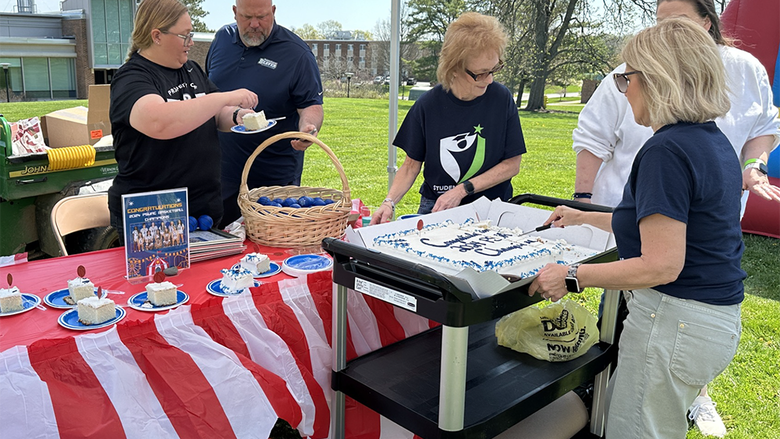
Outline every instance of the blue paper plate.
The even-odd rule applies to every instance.
[[[253,275],[254,279],[264,278],[272,276],[280,272],[282,269],[280,265],[276,263],[270,261],[270,265],[269,270],[258,275]],[[240,266],[240,264],[237,264],[232,267]]]
[[[9,312],[0,312],[0,317],[10,316],[22,313],[30,310],[36,307],[41,301],[39,297],[35,295],[22,293],[22,304],[23,308],[21,310]]]
[[[44,297],[44,303],[49,306],[53,308],[60,309],[69,309],[74,308],[78,305],[71,305],[63,300],[70,295],[68,288],[57,290],[50,293]],[[101,298],[105,298],[107,294],[106,290],[102,290],[102,294]],[[97,294],[97,287],[94,288],[95,294]]]
[[[216,296],[223,297],[229,297],[238,295],[248,291],[248,287],[239,292],[235,293],[228,293],[223,291],[221,287],[221,279],[217,279],[212,281],[208,283],[206,288],[208,293]],[[263,283],[259,281],[254,281],[254,287],[260,286]]]
[[[57,323],[67,329],[82,331],[102,328],[110,326],[120,321],[126,314],[126,310],[117,304],[115,308],[116,313],[115,317],[105,322],[94,325],[85,325],[78,320],[78,309],[72,309],[65,312],[58,318]]]
[[[128,305],[132,308],[136,310],[150,312],[154,312],[167,310],[175,308],[185,303],[189,300],[189,296],[184,292],[180,290],[177,290],[177,301],[175,304],[162,306],[156,306],[148,301],[148,293],[145,291],[134,295],[128,299]]]
[[[290,257],[284,260],[282,267],[282,270],[289,275],[297,277],[303,275],[328,270],[332,267],[333,263],[331,259],[322,255],[310,254],[303,254]]]
[[[232,127],[231,130],[232,132],[242,134],[252,134],[259,133],[265,131],[269,129],[277,124],[277,119],[269,121],[267,126],[258,130],[247,130],[244,125],[237,125]]]

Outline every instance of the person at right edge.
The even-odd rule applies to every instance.
[[[635,35],[622,51],[626,70],[613,74],[614,86],[628,99],[634,119],[654,132],[634,158],[621,201],[612,213],[587,212],[559,205],[545,223],[558,227],[586,223],[614,233],[620,260],[608,263],[575,265],[546,264],[532,283],[527,293],[556,301],[585,287],[598,287],[623,291],[629,309],[620,338],[617,365],[608,388],[606,415],[606,438],[684,438],[688,427],[685,411],[696,399],[702,387],[726,369],[736,353],[742,329],[740,314],[746,274],[739,266],[744,249],[740,227],[739,210],[742,179],[739,162],[728,139],[712,120],[725,115],[730,105],[726,84],[726,73],[716,44],[699,23],[684,17],[667,18]]]
[[[731,105],[729,112],[714,121],[729,140],[743,166],[741,215],[743,216],[749,191],[768,200],[780,201],[780,188],[770,185],[766,173],[766,164],[769,155],[780,139],[780,121],[777,108],[773,104],[771,88],[766,70],[755,57],[746,52],[730,46],[729,40],[721,34],[719,19],[712,0],[659,0],[656,17],[661,21],[668,17],[683,16],[690,18],[706,29],[717,45],[727,74],[727,83]],[[598,87],[580,114],[578,126],[573,133],[573,148],[577,154],[577,163],[574,200],[614,207],[620,202],[633,160],[642,145],[652,134],[652,130],[635,123],[626,99],[610,84]],[[726,428],[704,386],[699,396],[688,410],[690,418],[703,434],[721,437],[726,434]],[[611,74],[624,72],[624,64],[617,67]]]

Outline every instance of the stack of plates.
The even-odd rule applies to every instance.
[[[331,259],[325,256],[313,254],[303,254],[290,257],[284,260],[282,267],[282,271],[291,276],[297,277],[321,271],[331,270],[333,263]]]

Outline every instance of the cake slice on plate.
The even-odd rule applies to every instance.
[[[5,313],[20,311],[23,309],[23,303],[22,296],[18,288],[14,286],[10,286],[9,288],[0,288],[0,312]]]
[[[177,288],[173,283],[164,280],[165,276],[163,272],[159,271],[154,275],[154,282],[146,284],[147,298],[154,306],[163,306],[172,305],[177,302]]]
[[[249,253],[243,257],[240,261],[240,266],[245,269],[251,272],[253,276],[258,276],[266,272],[270,269],[270,260],[267,255],[262,254],[258,253]]]
[[[116,316],[115,303],[113,300],[106,298],[100,298],[93,296],[78,301],[77,304],[78,320],[85,325],[94,325],[103,323],[115,317]]]
[[[254,281],[251,272],[238,266],[236,266],[230,269],[222,269],[221,272],[224,275],[220,283],[222,292],[229,294],[236,294],[241,292],[245,289],[254,286]]]
[[[250,131],[255,131],[264,128],[269,124],[265,116],[264,111],[259,111],[261,112],[245,114],[242,118],[243,122],[246,129]]]

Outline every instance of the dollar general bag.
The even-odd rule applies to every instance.
[[[495,330],[498,344],[523,353],[527,353],[538,359],[553,362],[567,361],[581,356],[598,341],[599,337],[596,317],[572,299],[551,304],[543,308],[529,307],[505,316],[498,321]]]

